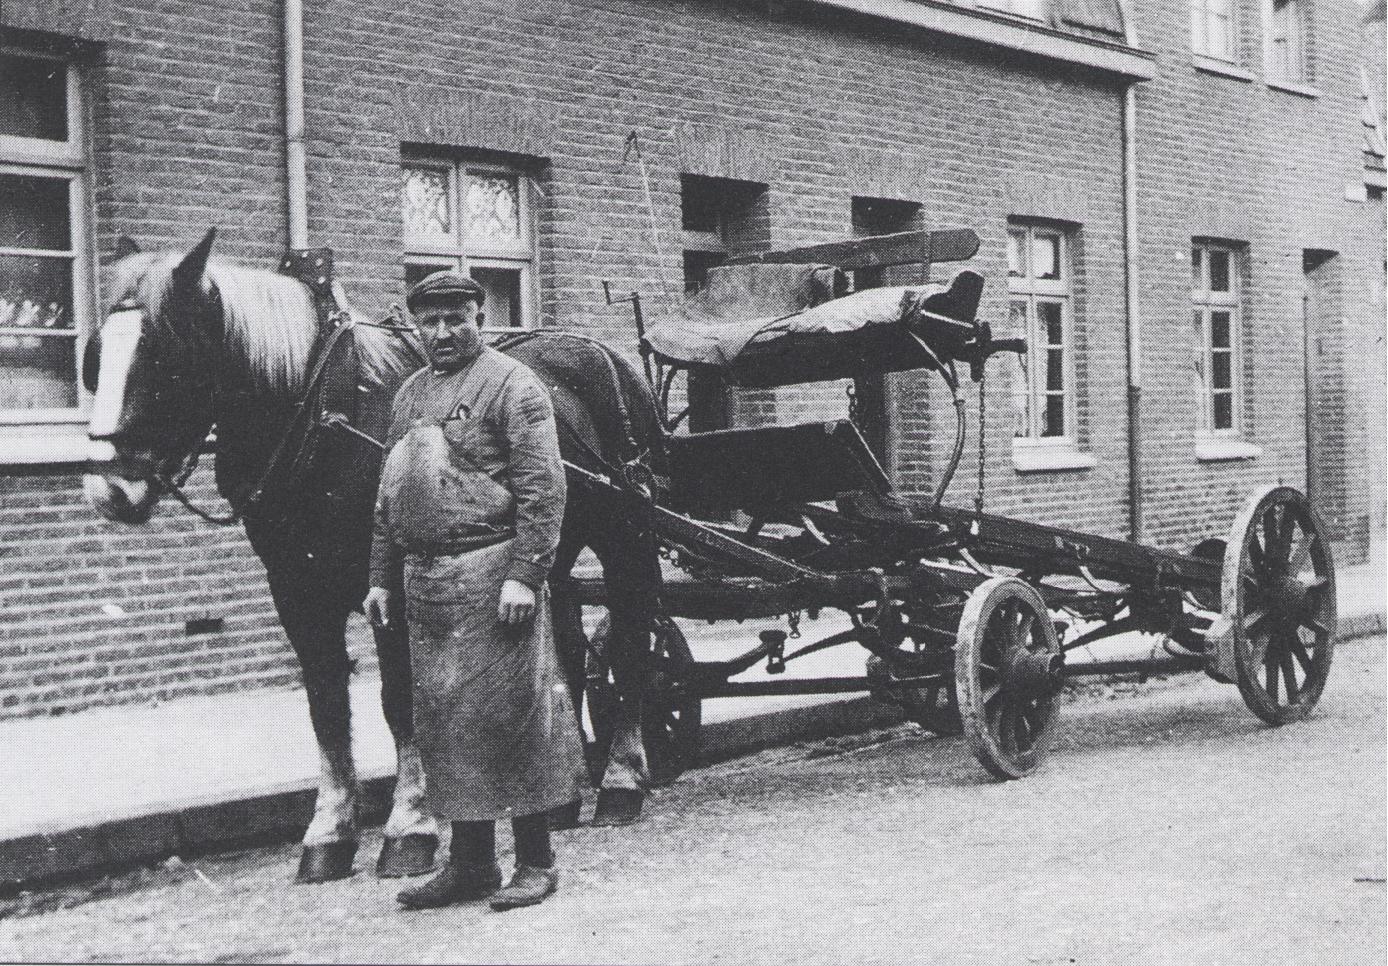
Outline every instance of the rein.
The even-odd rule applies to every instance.
[[[154,482],[194,515],[213,525],[230,527],[240,523],[264,498],[268,485],[294,449],[295,440],[307,442],[316,427],[341,429],[384,451],[384,444],[354,427],[340,413],[323,413],[301,426],[305,412],[319,391],[337,343],[348,330],[356,326],[375,328],[401,336],[415,331],[405,321],[401,308],[393,303],[389,314],[377,323],[357,321],[338,304],[333,281],[333,256],[330,249],[304,249],[289,251],[281,262],[280,271],[304,284],[310,290],[318,322],[318,335],[310,357],[309,374],[302,393],[268,463],[242,502],[228,501],[232,508],[229,514],[215,514],[198,507],[182,488],[195,470],[207,444],[205,435],[185,461],[177,476],[171,477],[167,471],[155,473]],[[175,338],[183,342],[182,336],[169,326]]]

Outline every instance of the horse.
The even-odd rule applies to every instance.
[[[350,420],[312,420],[321,324],[311,288],[294,277],[212,256],[215,228],[187,253],[143,253],[124,238],[111,271],[113,307],[87,346],[83,375],[94,394],[84,490],[98,513],[121,524],[144,525],[162,495],[170,493],[192,507],[174,477],[190,472],[211,429],[216,429],[215,477],[218,490],[240,517],[250,544],[265,567],[274,607],[300,666],[321,766],[313,814],[303,836],[297,880],[321,883],[350,875],[358,841],[358,790],[352,752],[346,619],[365,597],[374,507],[391,402],[401,382],[426,361],[416,337],[406,326],[359,324],[345,311],[356,342],[345,377],[356,400]],[[575,616],[581,613],[565,580],[583,549],[590,547],[602,565],[609,600],[611,664],[617,695],[611,744],[598,760],[599,792],[593,824],[625,824],[637,819],[650,778],[641,736],[641,712],[660,577],[656,543],[627,486],[620,499],[590,481],[639,464],[663,466],[664,440],[651,388],[627,359],[591,339],[542,329],[500,347],[531,367],[551,392],[561,423],[561,450],[572,475],[551,587],[561,661],[577,710],[584,690],[586,640]],[[374,628],[383,710],[397,750],[397,779],[376,871],[381,877],[420,874],[433,868],[438,824],[426,806],[425,779],[414,742],[408,638],[402,609],[384,628]],[[551,817],[555,826],[577,825],[577,802]]]

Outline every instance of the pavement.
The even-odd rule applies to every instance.
[[[69,716],[0,721],[0,788],[5,789],[0,819],[0,893],[244,843],[293,840],[307,826],[319,764],[302,689],[189,698],[156,705],[94,709]],[[845,734],[898,721],[895,711],[863,697],[806,695],[790,697],[708,699],[703,706],[705,761],[717,761],[791,741]],[[377,679],[367,676],[353,683],[354,738],[367,822],[383,819],[394,774],[394,748],[380,710]],[[1368,564],[1339,570],[1339,631],[1342,639],[1384,633],[1385,586],[1382,544],[1377,544]],[[785,626],[779,621],[748,621],[741,625],[682,622],[697,660],[716,660],[738,654],[755,642],[758,629]],[[852,646],[830,649],[791,663],[780,679],[862,675],[864,651]],[[1151,636],[1125,635],[1073,654],[1071,661],[1147,655],[1154,647]],[[808,641],[836,632],[843,623],[827,613],[800,628]],[[767,679],[759,667],[738,680]]]

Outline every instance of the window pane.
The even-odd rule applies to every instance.
[[[505,175],[470,175],[466,194],[467,234],[474,239],[501,240],[518,240],[521,234],[518,181],[516,177]]]
[[[1047,351],[1047,366],[1046,389],[1052,391],[1064,390],[1064,355],[1063,350],[1053,349]]]
[[[1225,311],[1213,311],[1210,313],[1211,319],[1211,346],[1217,349],[1230,347],[1231,312]]]
[[[1219,430],[1234,428],[1232,416],[1233,404],[1232,394],[1227,392],[1215,394],[1213,398],[1213,428]]]
[[[1008,275],[1015,277],[1025,277],[1027,271],[1025,261],[1025,232],[1009,232],[1007,253],[1008,259]]]
[[[1217,389],[1232,389],[1232,358],[1230,352],[1214,352],[1211,357],[1212,371],[1212,388]]]
[[[1192,278],[1192,284],[1195,289],[1200,290],[1204,289],[1203,266],[1203,250],[1197,247],[1192,249],[1191,256]]]
[[[1048,279],[1060,279],[1060,240],[1058,236],[1038,233],[1034,236],[1033,251],[1033,269],[1034,277]]]
[[[1018,437],[1027,437],[1032,433],[1030,428],[1032,396],[1029,381],[1028,358],[1026,353],[1017,354],[1007,353],[1013,361],[1011,388],[1011,397],[1013,416],[1013,436]]]
[[[1230,252],[1226,250],[1212,249],[1209,254],[1210,290],[1217,292],[1226,292],[1231,291],[1230,258]]]
[[[442,170],[416,167],[405,167],[402,171],[402,201],[406,233],[407,237],[449,240],[453,234],[448,172]]]
[[[40,258],[21,256],[0,256],[0,327],[74,329],[72,295],[72,259]]]
[[[1228,16],[1212,11],[1208,19],[1207,26],[1208,53],[1215,56],[1230,58],[1232,54],[1232,42]]]
[[[486,326],[499,328],[520,327],[524,322],[521,310],[522,285],[522,271],[518,269],[473,266],[469,274],[483,287],[486,296],[484,306]]]
[[[1065,436],[1064,417],[1064,396],[1048,395],[1045,399],[1044,424],[1041,434],[1046,437]]]
[[[0,410],[64,409],[76,407],[78,402],[77,389],[75,339],[35,335],[0,334]]]
[[[67,179],[5,174],[0,177],[0,247],[9,247],[66,251],[72,248],[69,203],[69,183]]]
[[[1021,337],[1029,337],[1027,321],[1028,311],[1028,302],[1020,300],[1010,301],[1009,310],[1009,327],[1010,331]]]
[[[1038,301],[1037,307],[1042,329],[1041,333],[1048,345],[1059,346],[1064,344],[1063,312],[1061,304],[1056,302],[1044,302]]]
[[[0,134],[60,141],[68,141],[66,66],[57,61],[0,54]]]

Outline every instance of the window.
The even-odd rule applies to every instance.
[[[1017,387],[1014,409],[1014,437],[1075,445],[1075,434],[1071,273],[1067,235],[1058,229],[1035,225],[1013,225],[1009,230],[1008,247],[1009,310],[1010,331],[1024,333],[1029,349],[1020,359],[1021,378]]]
[[[1298,82],[1306,79],[1304,52],[1302,15],[1299,0],[1267,0],[1267,58],[1266,71],[1270,78]]]
[[[1018,16],[1036,20],[1046,20],[1048,15],[1047,0],[978,0],[979,6],[990,8]]]
[[[80,90],[76,70],[60,58],[0,48],[0,424],[76,423],[82,420],[83,395],[77,377],[77,362],[90,318],[90,263],[86,214],[85,157]]]
[[[409,160],[402,167],[402,199],[405,233],[405,278],[407,286],[440,269],[451,268],[468,273],[486,291],[485,328],[489,330],[531,327],[538,324],[533,185],[527,174],[509,166],[461,161]]]
[[[764,207],[766,186],[759,183],[693,175],[681,175],[681,215],[683,238],[684,285],[686,293],[697,292],[703,285],[709,269],[722,263],[729,255],[765,249],[769,242]]]
[[[1192,47],[1196,53],[1228,61],[1234,61],[1234,0],[1191,0]]]
[[[1191,254],[1193,318],[1197,349],[1196,370],[1201,388],[1200,429],[1205,435],[1237,436],[1241,417],[1241,388],[1242,374],[1239,252],[1235,247],[1214,243],[1196,242]]]

